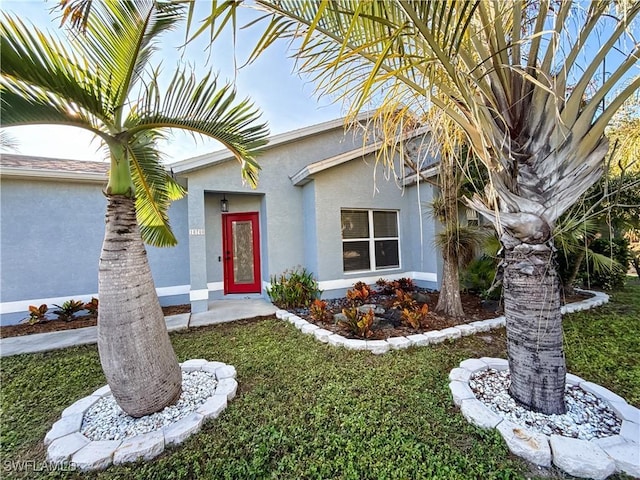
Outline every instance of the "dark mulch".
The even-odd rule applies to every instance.
[[[38,323],[30,324],[26,321],[17,325],[4,326],[0,327],[0,338],[20,336],[33,334],[74,329],[93,326],[97,325],[97,319],[95,315],[79,315],[68,321],[53,319],[42,321]],[[190,304],[162,307],[165,316],[181,314],[190,312]]]
[[[468,293],[461,293],[461,299],[465,317],[461,320],[433,312],[438,302],[439,291],[426,291],[421,292],[428,297],[426,302],[417,302],[418,307],[427,302],[429,310],[426,320],[420,329],[415,329],[402,323],[400,311],[392,307],[394,301],[393,296],[383,295],[375,292],[365,303],[383,306],[386,310],[385,314],[378,315],[373,325],[370,340],[381,340],[398,336],[404,336],[440,330],[458,325],[494,318],[503,314],[502,307],[495,302],[484,302],[479,296]],[[353,306],[345,299],[327,300],[329,310],[331,314],[327,320],[319,321],[311,317],[308,309],[301,309],[293,310],[297,315],[320,327],[349,338],[358,338],[347,328],[336,322],[333,315],[341,312],[343,308]],[[590,295],[576,293],[564,298],[564,303],[576,302],[590,297]]]

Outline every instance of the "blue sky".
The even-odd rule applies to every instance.
[[[182,60],[193,66],[202,75],[209,70],[219,73],[219,79],[223,81],[235,79],[239,98],[250,97],[263,113],[262,119],[268,122],[272,135],[338,118],[343,114],[341,105],[331,103],[329,99],[318,99],[314,92],[314,86],[294,72],[294,61],[288,57],[285,41],[275,45],[253,64],[235,72],[232,43],[230,35],[217,44],[208,63],[205,48],[207,44],[207,35],[203,34],[201,38],[187,49]],[[32,126],[11,128],[6,131],[19,141],[19,154],[85,160],[103,160],[98,141],[89,133],[77,128],[63,127]],[[56,4],[58,0],[0,0],[2,12],[12,12],[34,24],[41,29],[48,30],[55,34],[64,34],[58,28],[59,22],[49,13],[49,9]],[[212,141],[195,140],[191,135],[174,134],[162,148],[170,162],[221,149],[220,144]],[[164,72],[173,72],[182,54],[176,48],[183,41],[184,30],[165,36],[162,50],[152,59],[152,64],[162,63]],[[260,27],[239,31],[236,56],[238,65],[242,64],[257,41]],[[239,25],[244,25],[247,19],[257,14],[244,7]],[[198,10],[203,14],[195,18],[202,18],[207,13],[209,2],[202,0],[198,4]]]

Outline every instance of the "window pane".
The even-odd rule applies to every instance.
[[[374,236],[375,238],[386,237],[398,237],[397,220],[397,212],[381,211],[373,211]]]
[[[348,210],[341,210],[342,239],[367,238],[369,237],[368,211]]]
[[[383,241],[375,241],[376,268],[382,268],[399,267],[398,240],[385,240]]]
[[[354,242],[343,242],[343,265],[344,271],[366,270],[370,270],[369,243],[365,241],[358,241]]]

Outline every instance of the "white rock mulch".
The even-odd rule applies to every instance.
[[[159,412],[138,418],[131,417],[121,409],[112,395],[102,397],[87,410],[84,414],[80,433],[93,441],[114,440],[120,440],[158,430],[180,420],[195,410],[215,393],[217,382],[215,374],[201,371],[189,372],[182,371],[182,392],[177,403],[167,407]]]
[[[90,396],[82,398],[63,411],[61,417],[46,435],[44,442],[47,449],[47,460],[53,464],[62,464],[81,470],[93,470],[105,468],[112,464],[134,462],[140,459],[148,460],[160,454],[167,445],[182,443],[186,438],[199,431],[204,421],[218,416],[235,396],[237,390],[236,371],[234,367],[220,362],[211,362],[201,359],[193,359],[181,364],[183,378],[182,393],[177,403],[159,412],[139,418],[133,418],[122,411],[111,394],[108,385],[98,389]]]
[[[630,405],[621,397],[600,386],[584,380],[572,374],[567,374],[566,400],[568,411],[563,415],[545,415],[531,412],[516,405],[508,393],[509,383],[508,362],[502,358],[467,359],[449,373],[450,389],[455,403],[469,422],[482,428],[497,428],[512,453],[543,467],[554,465],[572,476],[599,479],[603,479],[616,472],[622,472],[640,478],[640,410]]]

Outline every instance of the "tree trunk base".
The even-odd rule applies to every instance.
[[[181,393],[182,373],[168,335],[163,313],[159,303],[147,257],[137,223],[134,199],[117,195],[109,195],[107,209],[105,238],[100,259],[99,280],[98,346],[102,368],[115,400],[126,413],[134,417],[139,417],[157,412],[178,401]]]
[[[550,243],[539,245],[522,244],[505,249],[504,294],[504,306],[507,330],[507,345],[511,379],[510,393],[516,402],[533,411],[549,414],[562,414],[566,412],[564,397],[566,370],[563,342],[559,278],[556,271],[553,255],[553,247]]]

